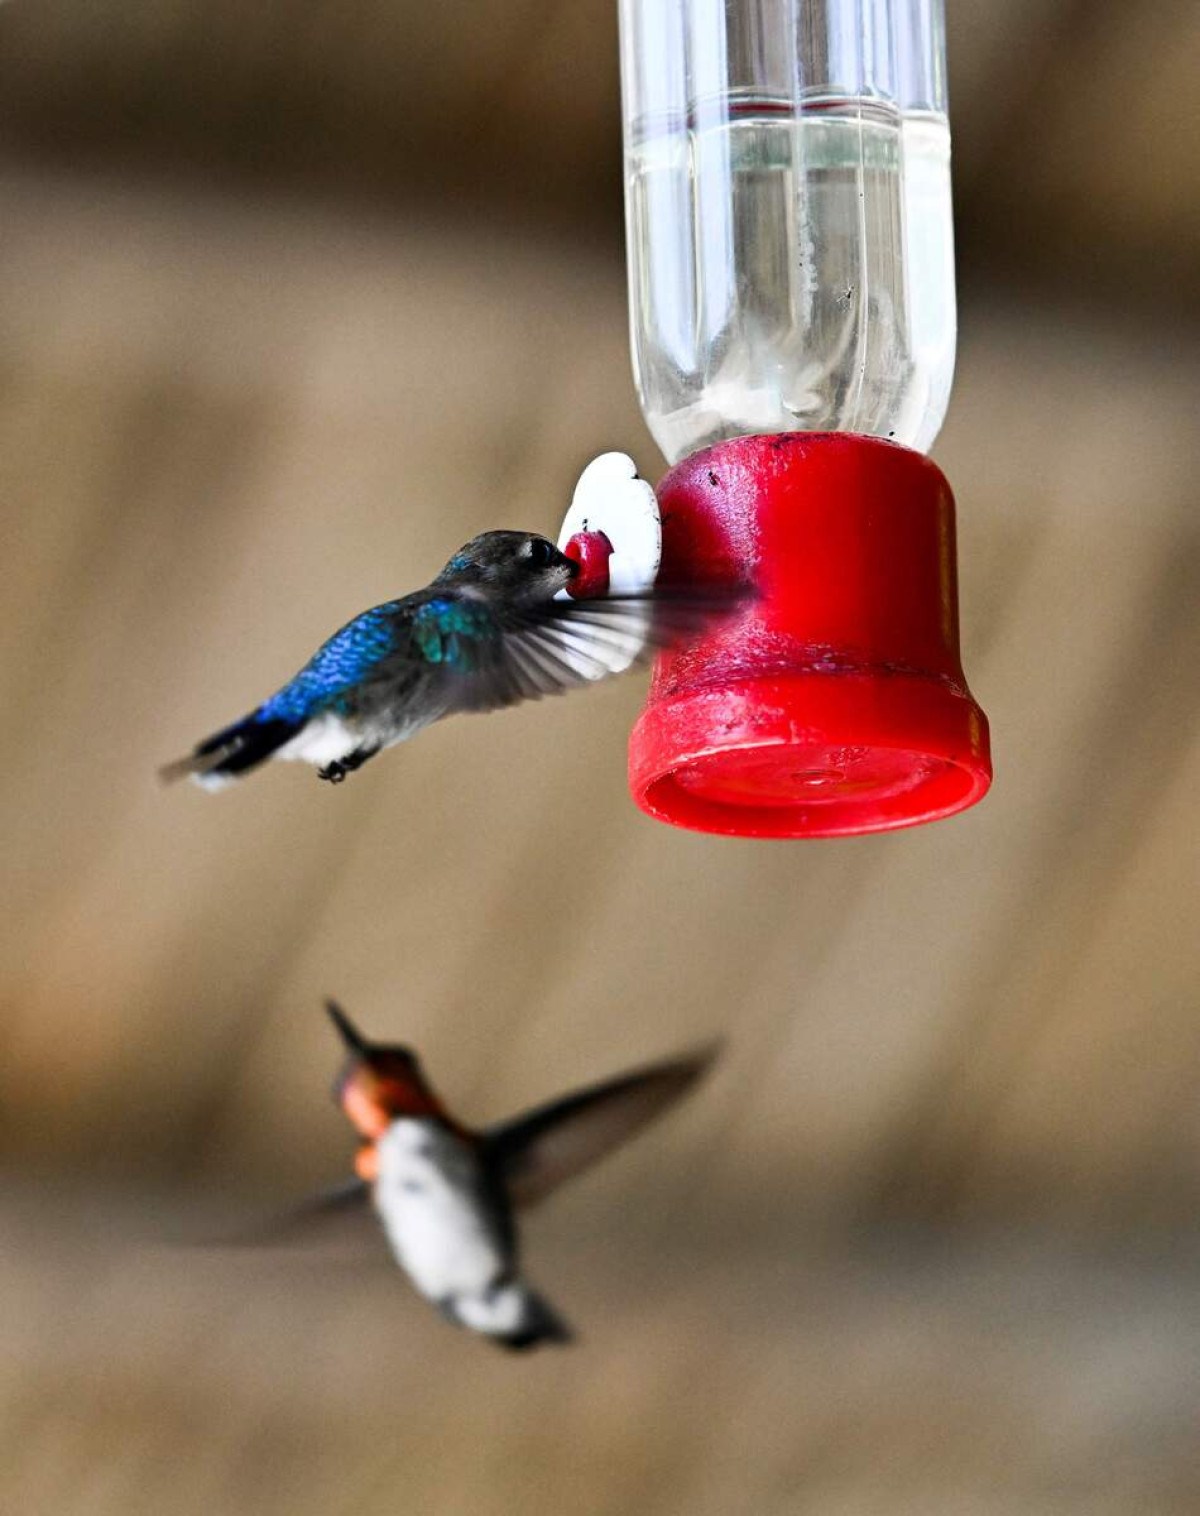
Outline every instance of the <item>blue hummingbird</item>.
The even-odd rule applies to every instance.
[[[313,1198],[270,1226],[267,1236],[309,1231],[321,1218],[373,1209],[394,1259],[416,1289],[451,1322],[512,1350],[569,1341],[571,1332],[557,1311],[528,1283],[520,1266],[516,1213],[535,1204],[658,1118],[689,1092],[710,1069],[719,1049],[716,1044],[590,1085],[494,1125],[471,1129],[449,1113],[430,1085],[415,1053],[407,1046],[370,1042],[332,1000],[326,1008],[349,1055],[334,1084],[334,1097],[359,1135],[355,1178]]]
[[[545,537],[529,532],[498,530],[479,534],[454,555],[428,587],[363,612],[328,639],[297,674],[248,715],[198,744],[190,755],[159,770],[166,781],[189,776],[208,789],[220,788],[274,757],[312,763],[323,780],[338,783],[382,750],[406,739],[453,712],[487,711],[592,683],[624,668],[651,648],[669,645],[733,604],[737,598],[664,593],[574,600],[561,596],[579,566]]]

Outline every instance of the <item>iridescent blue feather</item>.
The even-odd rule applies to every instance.
[[[256,715],[259,720],[281,719],[294,722],[303,722],[325,711],[341,712],[347,697],[359,686],[372,669],[396,650],[399,627],[396,615],[399,603],[393,602],[365,612],[330,638],[297,675],[260,707]]]

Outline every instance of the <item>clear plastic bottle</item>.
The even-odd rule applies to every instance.
[[[671,463],[706,445],[738,435],[802,430],[847,431],[889,438],[924,452],[943,421],[953,374],[956,326],[942,0],[620,0],[630,306],[634,373],[644,417]]]

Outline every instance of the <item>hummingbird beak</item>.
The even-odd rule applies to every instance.
[[[370,1045],[336,1002],[330,999],[325,1002],[326,1010],[347,1050],[358,1057],[367,1058],[371,1050]]]
[[[350,1056],[350,1061],[335,1083],[334,1097],[352,1124],[369,1145],[378,1140],[386,1130],[392,1118],[385,1085],[381,1083],[374,1066],[378,1053],[334,1000],[326,1000],[325,1008]]]
[[[377,1141],[399,1115],[425,1115],[438,1113],[440,1108],[424,1084],[415,1057],[409,1049],[398,1045],[371,1043],[359,1030],[336,1002],[327,999],[325,1009],[349,1054],[348,1060],[334,1082],[332,1097],[369,1145]]]

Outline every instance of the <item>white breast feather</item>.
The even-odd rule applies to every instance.
[[[405,1118],[394,1121],[377,1145],[379,1170],[374,1199],[395,1257],[421,1293],[436,1301],[485,1291],[506,1266],[501,1243],[489,1216],[479,1203],[480,1175],[475,1155],[466,1144],[431,1120]]]
[[[311,719],[295,737],[277,751],[275,756],[281,759],[305,761],[316,766],[323,767],[346,758],[362,744],[362,735],[349,729],[343,720],[335,715],[327,714]]]

